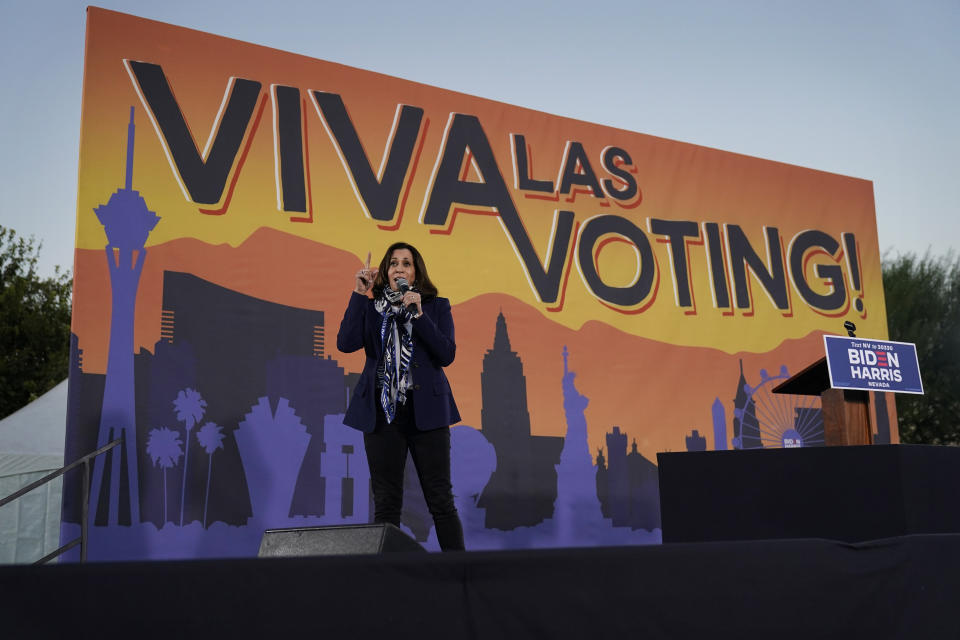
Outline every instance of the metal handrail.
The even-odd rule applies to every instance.
[[[67,543],[34,563],[35,565],[43,564],[80,544],[81,564],[87,561],[87,544],[89,521],[89,502],[90,484],[89,464],[92,459],[112,449],[123,442],[123,438],[121,437],[63,467],[24,487],[7,497],[0,500],[0,508],[31,491],[59,477],[78,466],[83,465],[83,478],[81,528],[81,536]]]

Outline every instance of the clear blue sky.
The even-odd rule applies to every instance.
[[[754,0],[603,3],[523,0],[370,2],[365,0],[250,1],[246,0],[103,0],[98,6],[574,118],[874,181],[880,248],[895,253],[932,251],[937,256],[960,246],[960,163],[960,0]],[[66,0],[0,0],[0,223],[43,242],[41,271],[48,276],[56,264],[72,269],[86,3]]]

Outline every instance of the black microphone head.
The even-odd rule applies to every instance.
[[[396,280],[397,287],[400,292],[405,294],[411,288],[405,278],[399,277]]]

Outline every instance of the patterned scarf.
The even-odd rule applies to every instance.
[[[382,368],[378,367],[380,394],[380,400],[388,423],[392,422],[395,416],[397,402],[404,404],[406,400],[406,392],[410,385],[410,373],[409,368],[413,351],[411,315],[401,304],[403,293],[384,287],[383,295],[375,300],[375,308],[382,316],[380,335],[383,348]]]

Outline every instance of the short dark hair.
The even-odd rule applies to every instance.
[[[378,273],[373,286],[373,294],[375,298],[381,296],[388,282],[388,269],[391,257],[396,250],[403,249],[409,250],[413,257],[416,276],[410,287],[416,289],[424,300],[438,296],[438,289],[430,279],[427,270],[424,260],[420,252],[411,244],[404,242],[395,242],[388,247],[379,265]]]

